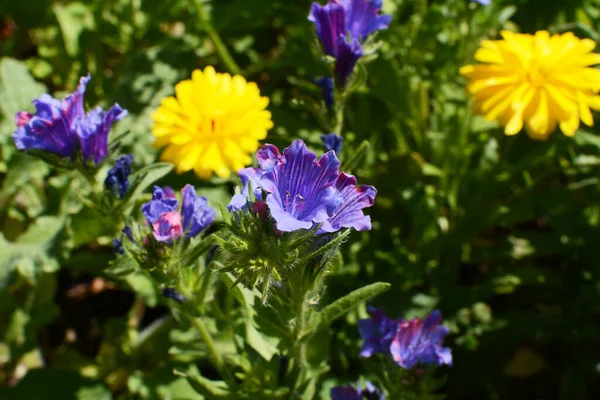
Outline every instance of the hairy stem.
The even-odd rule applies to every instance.
[[[219,372],[223,378],[227,381],[231,381],[232,377],[224,362],[223,358],[219,352],[213,339],[208,330],[201,317],[197,317],[195,318],[191,318],[192,322],[199,332],[203,340],[206,344],[214,362]]]
[[[212,24],[208,18],[206,11],[202,2],[202,0],[191,0],[195,7],[201,26],[209,37],[215,48],[217,54],[228,70],[232,74],[240,74],[241,70],[234,60],[227,48],[218,34],[213,27]]]

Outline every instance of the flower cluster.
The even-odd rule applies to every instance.
[[[142,212],[153,229],[153,235],[157,241],[169,244],[180,237],[184,236],[190,238],[197,235],[212,223],[216,215],[215,211],[209,206],[206,198],[201,196],[197,196],[194,187],[190,185],[186,185],[182,190],[182,204],[181,211],[177,211],[179,204],[174,192],[171,188],[166,188],[154,187],[153,196],[151,201],[143,205]]]
[[[571,32],[552,36],[546,31],[539,31],[534,35],[513,33],[508,31],[502,31],[503,40],[483,41],[482,46],[475,54],[475,59],[484,64],[463,66],[459,72],[470,80],[467,89],[473,97],[475,111],[491,121],[496,120],[505,127],[505,134],[512,135],[519,133],[524,126],[529,136],[535,139],[546,139],[558,126],[566,136],[573,136],[581,121],[588,126],[593,126],[593,118],[590,109],[600,110],[600,70],[590,67],[600,63],[600,54],[591,53],[597,43],[590,39],[579,39]]]
[[[262,147],[257,153],[259,167],[242,169],[239,174],[243,187],[242,192],[234,196],[229,205],[229,210],[239,210],[245,207],[247,201],[249,186],[253,189],[257,199],[265,201],[279,231],[291,232],[303,229],[310,229],[321,223],[318,233],[335,232],[343,228],[354,228],[358,230],[369,230],[371,226],[370,217],[364,215],[362,209],[373,205],[377,191],[374,187],[365,185],[357,187],[355,177],[339,171],[340,162],[333,151],[326,152],[319,160],[306,146],[302,140],[296,140],[281,154],[275,146],[268,144]],[[266,199],[262,197],[265,192]]]
[[[328,4],[323,6],[316,2],[312,3],[308,20],[315,24],[317,33],[325,53],[336,59],[335,74],[341,85],[345,84],[359,58],[363,55],[362,43],[375,31],[386,29],[391,23],[392,15],[379,15],[383,0],[329,0]]]
[[[115,163],[115,166],[109,170],[104,183],[106,190],[117,195],[120,200],[129,188],[129,176],[131,173],[131,166],[133,162],[133,156],[129,154],[121,156]]]
[[[192,78],[178,83],[175,88],[176,96],[163,99],[161,105],[152,116],[154,123],[152,133],[156,138],[154,147],[166,147],[161,156],[162,160],[173,163],[178,173],[194,170],[197,176],[204,179],[209,179],[214,171],[221,178],[228,178],[232,169],[236,171],[253,162],[250,154],[258,149],[260,140],[264,139],[272,126],[271,113],[265,109],[269,101],[268,97],[261,97],[257,84],[248,82],[239,75],[234,76],[224,73],[216,73],[213,67],[209,66],[202,71],[198,70],[193,71]]]
[[[380,353],[391,356],[394,362],[403,368],[408,369],[419,363],[438,365],[447,364],[452,365],[452,356],[450,348],[443,347],[443,340],[450,330],[441,324],[441,313],[436,310],[429,315],[423,320],[417,318],[407,321],[400,319],[395,321],[387,317],[382,310],[369,307],[369,312],[372,318],[359,321],[359,329],[361,336],[365,341],[360,353],[361,357],[370,357],[376,353]]]
[[[334,387],[330,390],[330,394],[331,400],[384,400],[385,396],[370,382],[366,381],[364,389],[361,389],[360,385],[356,388],[350,385]]]
[[[83,99],[86,87],[90,79],[90,75],[82,77],[76,91],[62,100],[58,100],[45,93],[39,99],[33,100],[36,110],[35,115],[22,110],[16,114],[15,120],[18,128],[13,135],[14,143],[19,150],[26,150],[36,149],[73,159],[76,154],[81,151],[85,164],[91,159],[97,165],[104,160],[108,153],[108,134],[113,123],[127,115],[127,111],[122,109],[118,104],[113,105],[108,111],[103,111],[99,106],[85,113]]]

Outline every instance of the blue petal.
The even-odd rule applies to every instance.
[[[337,58],[338,54],[338,43],[340,36],[344,37],[345,31],[345,10],[341,5],[330,3],[324,6],[315,2],[312,3],[310,13],[308,19],[316,25],[317,34],[323,47],[323,51],[327,54]]]
[[[150,224],[155,223],[160,217],[163,213],[168,212],[175,211],[177,208],[179,203],[177,199],[169,196],[160,187],[156,186],[154,188],[152,200],[142,206],[142,212]]]
[[[195,188],[190,185],[186,185],[182,190],[182,226],[188,237],[193,237],[209,226],[214,220],[216,216],[215,212],[208,204],[208,200],[204,197],[196,195]]]

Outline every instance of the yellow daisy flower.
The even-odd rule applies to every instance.
[[[266,97],[261,97],[257,84],[249,82],[239,75],[232,76],[226,73],[216,73],[213,67],[209,66],[202,71],[196,69],[192,74],[192,79],[179,82],[175,87],[176,97],[171,96],[163,99],[160,106],[152,116],[154,123],[152,133],[156,138],[153,147],[165,147],[160,159],[174,164],[178,173],[194,170],[198,177],[208,180],[214,171],[220,178],[228,178],[232,170],[236,171],[252,163],[251,155],[259,148],[259,141],[266,137],[268,129],[272,128],[271,114],[266,108],[270,100]]]
[[[459,73],[469,79],[467,89],[473,96],[475,112],[482,114],[488,121],[496,120],[505,127],[505,134],[510,135],[518,134],[525,125],[527,133],[534,139],[546,139],[559,126],[564,135],[573,136],[581,121],[588,126],[594,125],[590,109],[600,110],[600,70],[589,67],[600,63],[600,54],[591,53],[597,44],[591,39],[580,39],[570,32],[560,35],[551,35],[546,31],[538,31],[534,35],[513,33],[508,31],[501,32],[503,40],[483,41],[481,47],[475,54],[475,59],[485,64],[463,66]]]

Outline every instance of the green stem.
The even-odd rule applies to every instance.
[[[234,60],[217,32],[216,32],[208,18],[206,11],[202,2],[202,0],[191,0],[195,7],[201,26],[207,34],[212,42],[219,57],[231,74],[240,74],[241,70]]]
[[[223,378],[227,381],[232,381],[232,377],[229,371],[226,366],[222,357],[218,350],[214,341],[208,330],[201,317],[197,317],[191,319],[193,323],[198,330],[203,340],[206,344],[215,364],[219,372]]]

